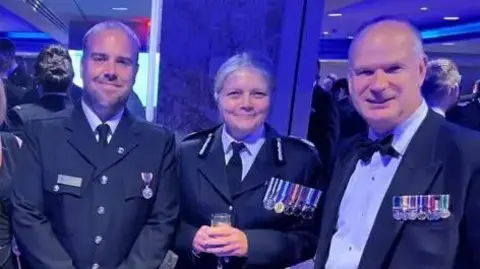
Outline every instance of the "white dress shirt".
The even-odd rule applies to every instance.
[[[99,139],[99,135],[96,129],[100,125],[104,123],[101,120],[89,106],[82,100],[81,102],[83,111],[92,130],[95,135],[96,140],[98,141]],[[107,142],[109,143],[123,115],[124,111],[124,109],[121,110],[121,111],[111,118],[105,122],[105,123],[109,125],[110,129],[108,134],[107,137]]]
[[[240,156],[242,160],[242,181],[244,179],[254,162],[256,157],[265,141],[265,129],[264,125],[241,141],[237,141],[229,135],[224,125],[222,128],[222,141],[224,152],[226,165],[228,163],[233,154],[233,151],[231,145],[232,142],[239,142],[244,143],[245,147],[240,153]]]
[[[372,228],[385,195],[400,163],[411,140],[428,113],[428,106],[424,100],[412,116],[400,125],[395,128],[391,133],[394,135],[392,143],[393,148],[401,155],[397,158],[393,158],[389,156],[382,157],[379,152],[375,152],[372,157],[370,163],[366,164],[359,160],[356,165],[355,169],[351,176],[340,205],[335,233],[332,238],[328,257],[325,269],[357,269],[359,265],[364,250]],[[370,139],[375,140],[380,138],[370,130],[369,135]],[[387,201],[391,201],[392,198],[387,197]]]

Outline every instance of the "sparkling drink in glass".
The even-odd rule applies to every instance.
[[[228,213],[215,213],[211,215],[211,227],[217,227],[221,225],[222,224],[226,225],[231,226],[231,215]],[[230,262],[228,257],[221,257],[223,258],[219,258],[217,264],[217,269],[221,269],[223,268],[222,261],[226,263]]]

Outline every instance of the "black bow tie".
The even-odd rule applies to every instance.
[[[369,163],[374,153],[378,151],[382,156],[390,156],[395,158],[401,155],[392,147],[393,135],[391,134],[381,139],[375,140],[368,139],[364,141],[359,144],[360,159],[365,163]]]

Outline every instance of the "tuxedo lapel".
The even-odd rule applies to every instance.
[[[66,131],[67,129],[67,141],[74,147],[76,151],[80,153],[85,160],[96,168],[99,163],[100,157],[98,144],[95,138],[95,135],[91,129],[86,117],[83,112],[81,105],[77,105],[76,107],[72,109],[70,117],[66,119],[65,126]]]
[[[442,163],[435,158],[435,148],[441,120],[439,115],[434,114],[434,112],[429,111],[426,118],[412,139],[405,153],[386,193],[376,218],[360,262],[359,269],[376,269],[383,268],[383,264],[389,262],[387,258],[388,254],[393,246],[395,240],[402,232],[405,222],[394,220],[392,214],[392,200],[393,196],[417,195],[422,195],[428,193],[436,178],[436,176],[441,167]]]
[[[104,150],[104,153],[96,171],[95,176],[101,175],[107,169],[119,162],[129,154],[134,148],[138,146],[139,141],[138,136],[141,132],[136,123],[136,119],[125,109],[124,113],[115,132],[114,132],[110,142]]]
[[[338,158],[334,168],[334,172],[331,183],[326,193],[325,205],[323,208],[321,226],[322,228],[320,233],[318,246],[316,254],[316,268],[323,268],[327,260],[331,240],[335,230],[338,217],[339,209],[342,199],[350,178],[354,171],[359,158],[357,151],[350,149],[357,144],[358,139],[353,139],[352,143],[347,144],[351,146],[345,152],[344,156]]]
[[[214,134],[212,145],[209,151],[204,158],[198,158],[198,169],[200,176],[207,180],[230,205],[232,201],[232,196],[230,192],[229,187],[227,180],[225,158],[221,135],[222,133],[222,127],[218,127]]]

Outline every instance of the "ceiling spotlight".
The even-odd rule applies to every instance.
[[[456,44],[453,42],[444,42],[446,43],[442,43],[442,45],[447,46],[452,46]]]
[[[125,7],[113,7],[112,10],[117,11],[126,11],[129,9]]]
[[[324,31],[323,34],[324,35],[329,35],[329,32],[328,31]]]
[[[348,39],[354,39],[354,36],[348,36]]]
[[[442,19],[449,21],[454,21],[459,20],[459,17],[455,16],[447,16]]]
[[[424,6],[425,7],[421,7],[420,10],[423,11],[427,11],[428,9],[428,7]]]
[[[331,17],[340,17],[344,14],[340,13],[329,13],[328,16]]]

